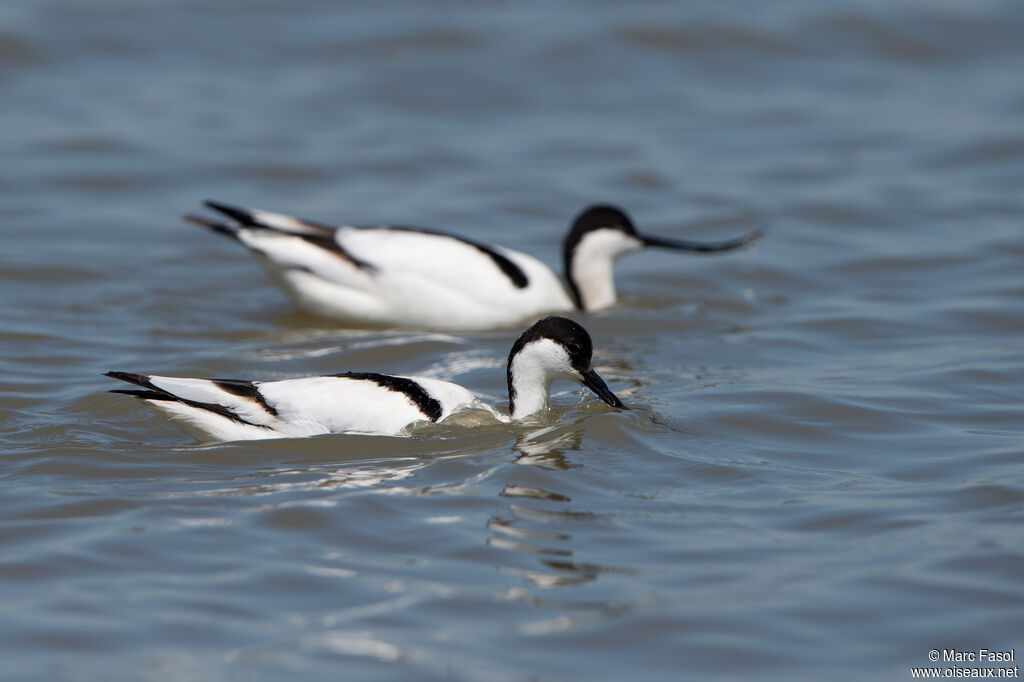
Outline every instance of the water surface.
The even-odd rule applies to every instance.
[[[421,679],[426,680],[908,679],[932,649],[1024,649],[1022,445],[1024,182],[1023,8],[1013,1],[876,3],[561,3],[230,3],[8,2],[0,11],[0,80],[3,84],[2,269],[0,646],[7,680]],[[595,337],[597,369],[633,410],[618,413],[562,384],[546,426],[439,427],[406,439],[352,436],[201,446],[137,402],[110,393],[106,369],[269,379],[354,369],[414,373],[458,381],[501,404],[505,399],[503,362],[518,329],[459,335],[342,329],[296,312],[242,248],[179,221],[206,197],[334,222],[423,224],[517,247],[554,264],[571,217],[595,200],[624,205],[642,231],[716,240],[768,223],[770,234],[752,250],[707,259],[652,252],[630,256],[617,267],[621,306],[579,318]]]

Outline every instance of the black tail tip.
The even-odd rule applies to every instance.
[[[128,395],[143,400],[165,400],[163,401],[174,400],[169,395],[160,393],[154,391],[143,389],[115,389],[107,391],[108,393],[115,394]]]
[[[105,376],[131,383],[146,386],[149,382],[149,377],[143,374],[118,371],[108,371],[103,373]]]
[[[184,221],[198,225],[220,234],[234,238],[236,238],[238,233],[238,227],[227,223],[213,220],[200,216],[190,214],[186,214],[182,217]]]
[[[206,207],[223,214],[236,221],[244,225],[253,225],[255,221],[250,211],[216,201],[206,199],[203,203]]]

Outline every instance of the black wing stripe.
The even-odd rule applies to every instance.
[[[329,376],[359,380],[371,381],[382,387],[392,391],[405,394],[416,407],[423,414],[432,422],[436,422],[442,417],[442,407],[439,401],[431,396],[420,384],[411,379],[375,373],[363,373],[347,372]]]
[[[351,264],[356,267],[363,270],[377,270],[373,265],[357,258],[350,253],[345,249],[334,239],[333,235],[329,237],[308,234],[290,233],[317,247],[327,251]]]
[[[525,272],[515,263],[510,259],[487,245],[444,232],[424,228],[407,226],[383,226],[389,229],[426,234],[445,237],[458,241],[477,249],[492,259],[498,268],[508,277],[515,287],[522,289],[528,286],[529,280]]]
[[[259,405],[269,414],[274,417],[278,416],[277,410],[266,402],[265,398],[256,385],[251,381],[228,379],[213,380],[218,387],[227,392],[253,401]]]

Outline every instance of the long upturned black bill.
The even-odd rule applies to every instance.
[[[583,384],[590,389],[607,404],[620,409],[628,409],[608,388],[602,378],[593,369],[589,369],[581,374]]]
[[[681,240],[642,235],[638,235],[645,246],[705,253],[727,251],[744,247],[754,243],[762,237],[766,230],[762,227],[743,236],[733,239],[716,242],[699,242],[687,240]]]

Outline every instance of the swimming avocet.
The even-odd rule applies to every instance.
[[[179,421],[182,427],[200,440],[242,440],[307,436],[329,433],[400,435],[412,424],[425,421],[439,422],[455,413],[470,409],[484,409],[501,421],[520,420],[547,408],[551,383],[557,379],[572,379],[591,389],[602,400],[613,407],[625,408],[591,366],[592,342],[588,332],[579,324],[564,317],[549,317],[535,323],[516,340],[508,356],[507,373],[510,417],[505,417],[459,385],[437,379],[366,373],[349,373],[272,381],[219,380],[171,377],[110,371],[105,375],[134,384],[143,388],[112,391],[138,397]]]
[[[562,246],[567,288],[548,266],[527,254],[428,229],[384,225],[372,227],[332,227],[268,211],[243,209],[208,200],[205,205],[230,218],[227,222],[189,215],[185,219],[236,239],[257,255],[272,277],[305,311],[359,325],[456,330],[479,330],[511,325],[544,313],[572,311],[592,311],[611,306],[616,299],[612,262],[619,256],[646,246],[703,253],[726,251],[749,245],[761,237],[762,229],[732,240],[704,243],[640,235],[627,215],[615,206],[599,205],[586,208],[575,220]]]

